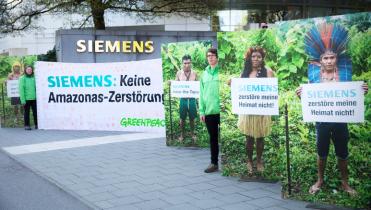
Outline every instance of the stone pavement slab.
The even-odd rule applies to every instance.
[[[23,136],[28,133],[29,148],[40,146],[35,144],[42,143],[43,150],[32,150],[21,152],[15,152],[13,155],[16,159],[80,199],[99,209],[249,209],[264,209],[268,208],[285,209],[304,209],[306,203],[281,199],[280,184],[274,184],[247,182],[240,182],[236,177],[223,177],[219,173],[206,174],[202,171],[209,164],[209,149],[182,149],[165,146],[165,138],[143,134],[144,140],[124,141],[119,140],[139,135],[131,133],[106,133],[106,135],[97,135],[93,132],[65,133],[65,138],[69,143],[79,145],[55,148],[55,141],[59,141],[63,141],[62,134],[57,131],[58,140],[54,137],[47,141],[46,139],[53,135],[48,131],[34,131],[30,132],[19,130],[10,135],[8,129],[5,136]],[[100,139],[110,143],[92,145],[91,141],[98,142]],[[2,146],[13,146],[9,142]],[[16,146],[23,146],[17,142]],[[0,129],[0,138],[3,135]],[[49,150],[49,146],[54,149]]]

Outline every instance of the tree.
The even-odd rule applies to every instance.
[[[37,60],[40,61],[44,61],[57,62],[56,50],[55,45],[52,50],[47,51],[47,52],[48,53],[44,54],[37,55]]]
[[[208,16],[217,10],[223,7],[223,0],[0,0],[0,33],[9,33],[17,31],[21,31],[33,27],[32,21],[44,14],[81,14],[84,18],[80,24],[80,28],[92,21],[96,29],[105,30],[105,12],[124,13],[128,15],[133,15],[144,20],[147,20],[157,16],[162,16],[172,14],[178,14],[182,16],[190,16],[200,18]]]

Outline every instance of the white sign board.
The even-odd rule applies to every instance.
[[[37,94],[38,122],[39,128],[44,129],[92,130],[132,131],[165,133],[165,122],[163,102],[162,68],[161,59],[148,60],[114,63],[65,63],[37,62],[35,70]]]
[[[326,83],[306,84],[302,85],[302,93],[301,100],[302,104],[303,120],[306,122],[364,122],[364,92],[362,88],[363,82],[335,82],[333,83]]]
[[[171,81],[171,95],[172,97],[183,98],[199,98],[200,90],[200,82],[198,81]]]
[[[19,94],[19,80],[7,80],[7,96],[10,97],[20,97]]]
[[[238,114],[261,115],[279,115],[278,94],[278,82],[277,78],[236,78],[231,81],[232,113]]]

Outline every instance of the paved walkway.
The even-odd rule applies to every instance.
[[[206,174],[202,172],[209,162],[209,149],[182,149],[165,146],[165,138],[154,135],[112,132],[64,131],[44,131],[40,130],[26,131],[19,129],[0,129],[0,145],[2,149],[28,167],[94,208],[99,209],[178,209],[259,209],[305,209],[306,203],[297,201],[281,199],[281,188],[279,184],[244,182],[239,182],[237,178],[220,176],[220,173]]]
[[[29,169],[18,162],[14,160],[0,150],[0,210],[76,210],[90,210],[91,208],[80,200],[68,193],[46,179],[34,173]]]

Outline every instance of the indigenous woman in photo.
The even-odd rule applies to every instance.
[[[247,166],[249,174],[253,174],[253,157],[254,145],[256,141],[256,167],[258,172],[263,172],[264,166],[262,158],[264,147],[264,138],[270,134],[271,130],[271,116],[251,115],[240,115],[238,121],[238,128],[246,137]],[[245,55],[245,62],[243,71],[240,78],[259,78],[274,77],[273,71],[269,68],[265,66],[264,59],[266,54],[264,49],[259,47],[253,47],[248,49]]]

